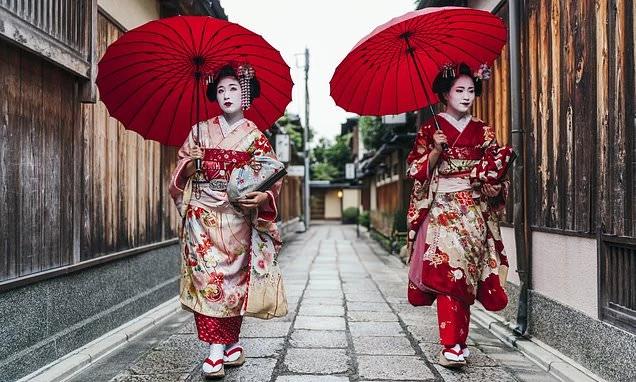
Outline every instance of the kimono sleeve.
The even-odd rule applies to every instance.
[[[407,163],[408,167],[407,172],[408,177],[422,182],[430,177],[429,168],[429,155],[434,147],[434,142],[432,136],[434,132],[430,123],[429,123],[422,126],[418,131],[414,147],[407,158]]]
[[[504,176],[499,183],[502,187],[500,193],[489,201],[491,209],[496,212],[504,209],[508,198],[510,185],[510,181],[507,175]],[[494,158],[498,156],[502,150],[502,148],[498,143],[493,129],[488,126],[484,126],[486,143],[484,156],[488,156]]]
[[[274,222],[277,216],[277,212],[276,199],[278,198],[282,185],[283,179],[279,179],[269,190],[265,191],[269,196],[268,200],[259,207],[258,214],[258,219]],[[265,136],[260,131],[257,137],[253,144],[255,150],[253,155],[258,155],[267,156],[277,160],[276,155],[271,145]]]

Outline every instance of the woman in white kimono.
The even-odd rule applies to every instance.
[[[268,192],[252,192],[238,202],[239,209],[229,203],[226,190],[231,170],[250,161],[254,155],[275,156],[271,146],[266,138],[252,122],[244,118],[243,110],[248,108],[252,100],[259,95],[260,87],[252,69],[246,65],[236,67],[229,65],[222,68],[207,89],[208,98],[219,103],[223,114],[194,126],[189,136],[179,151],[179,161],[171,177],[170,192],[183,219],[180,238],[182,259],[180,289],[180,300],[184,309],[193,311],[199,339],[210,344],[209,356],[203,362],[203,375],[207,378],[223,378],[225,366],[241,366],[245,360],[244,350],[239,344],[239,335],[243,317],[242,310],[246,297],[250,269],[249,265],[251,230],[256,229],[269,235],[279,250],[280,239],[275,222],[277,212],[275,201],[280,189],[280,180]],[[201,171],[197,172],[195,165],[197,158],[202,161]],[[274,263],[277,254],[272,254],[264,259]]]

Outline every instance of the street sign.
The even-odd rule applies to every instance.
[[[400,113],[402,114],[392,115],[388,115],[382,116],[382,123],[388,125],[392,125],[405,124],[406,122],[406,113]]]
[[[275,149],[278,160],[282,162],[290,162],[290,144],[289,135],[285,134],[276,134]]]
[[[304,177],[304,166],[300,165],[291,165],[287,167],[287,176],[300,177]]]
[[[355,163],[346,163],[345,172],[345,178],[348,179],[355,179],[356,175],[355,172]]]

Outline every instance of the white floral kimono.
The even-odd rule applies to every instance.
[[[266,138],[250,120],[242,119],[230,127],[220,115],[200,124],[200,145],[205,149],[202,172],[207,182],[194,184],[193,177],[186,180],[182,175],[185,167],[190,160],[190,149],[197,143],[196,125],[179,151],[179,161],[172,175],[170,186],[170,192],[183,218],[180,235],[182,260],[181,265],[180,300],[184,308],[206,316],[222,318],[241,316],[246,296],[250,269],[250,245],[252,228],[268,235],[275,244],[276,252],[280,247],[280,238],[275,222],[277,211],[274,202],[280,190],[281,180],[268,190],[269,200],[254,213],[246,215],[230,204],[225,191],[218,185],[228,180],[232,169],[245,163],[254,155],[276,156]],[[276,253],[263,253],[252,267],[267,267],[276,260]]]

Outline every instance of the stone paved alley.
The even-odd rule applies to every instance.
[[[505,345],[487,330],[472,322],[469,345],[472,353],[468,366],[459,371],[446,370],[437,364],[439,350],[436,312],[433,307],[412,307],[406,300],[406,266],[395,256],[389,255],[364,232],[357,239],[355,227],[336,224],[315,224],[308,232],[295,235],[285,246],[279,258],[283,272],[291,312],[286,318],[267,321],[247,318],[241,334],[247,357],[247,363],[240,368],[226,369],[225,381],[328,382],[363,381],[556,381],[558,380],[517,351]],[[176,311],[154,328],[135,338],[74,376],[70,381],[202,381],[200,367],[207,347],[197,340],[192,315],[183,311]]]

